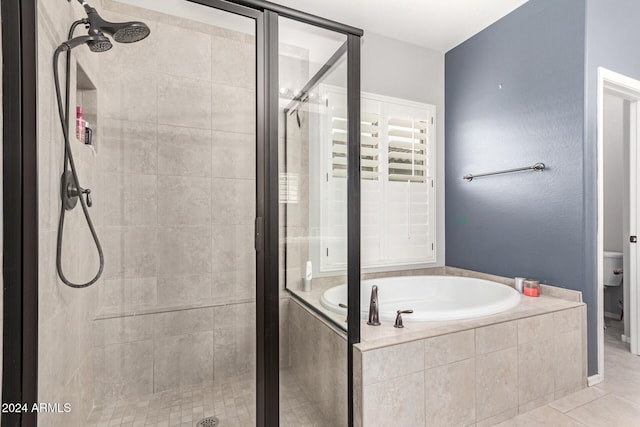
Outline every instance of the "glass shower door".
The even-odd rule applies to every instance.
[[[102,0],[95,5],[103,19],[115,22],[142,21],[152,30],[148,38],[133,44],[114,43],[109,51],[94,54],[83,44],[71,50],[71,144],[81,187],[91,189],[93,204],[89,209],[104,251],[104,273],[94,285],[75,290],[62,283],[56,272],[58,217],[61,207],[59,182],[63,164],[63,138],[57,114],[51,67],[52,52],[65,40],[70,23],[87,16],[78,2],[38,1],[39,107],[40,229],[39,358],[38,401],[71,405],[69,411],[39,413],[40,426],[128,425],[192,425],[206,417],[216,417],[225,425],[255,425],[256,393],[256,257],[254,249],[254,220],[256,213],[256,57],[255,20],[186,1],[178,8],[163,2],[153,2],[152,9],[134,5],[143,2]],[[62,267],[70,281],[80,283],[94,276],[100,263],[80,208],[67,211],[62,240]],[[76,137],[76,107],[81,107],[86,127],[94,129],[91,145]],[[87,34],[81,25],[75,35]],[[59,69],[64,77],[64,60]]]
[[[347,261],[347,35],[283,18],[279,18],[279,69],[280,113],[279,138],[280,207],[281,353],[280,395],[281,421],[282,426],[317,425],[348,426],[348,390],[346,301]],[[321,303],[323,293],[336,285],[344,285],[345,303],[333,312]]]

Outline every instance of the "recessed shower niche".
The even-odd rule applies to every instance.
[[[95,151],[96,149],[98,122],[98,91],[96,85],[92,79],[79,62],[76,62],[76,97],[75,108],[71,106],[69,112],[69,130],[78,142],[91,148]],[[85,130],[84,139],[79,137],[78,133],[78,112],[76,108],[81,108],[84,122],[84,129],[89,128],[91,133],[89,138]]]

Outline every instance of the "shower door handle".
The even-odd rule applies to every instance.
[[[254,223],[254,248],[257,253],[263,250],[263,217],[256,217]]]

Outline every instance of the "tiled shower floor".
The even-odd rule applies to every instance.
[[[221,427],[249,427],[255,425],[255,387],[253,379],[246,377],[194,386],[177,391],[165,392],[134,399],[126,399],[114,404],[95,408],[89,418],[88,427],[113,427],[172,426],[193,427],[202,417],[217,416]],[[306,397],[289,370],[283,370],[281,374],[280,425],[285,427],[316,426],[326,425],[320,412]]]

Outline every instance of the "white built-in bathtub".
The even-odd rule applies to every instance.
[[[434,321],[464,319],[490,315],[511,309],[520,303],[521,296],[516,290],[506,285],[482,279],[452,276],[404,276],[365,280],[361,282],[361,311],[363,319],[367,318],[369,310],[369,303],[372,285],[378,285],[379,314],[380,320],[394,321],[397,310],[414,310],[412,314],[403,315],[404,322],[419,321]],[[332,312],[345,315],[347,301],[347,285],[340,285],[326,290],[321,298],[321,305]]]

